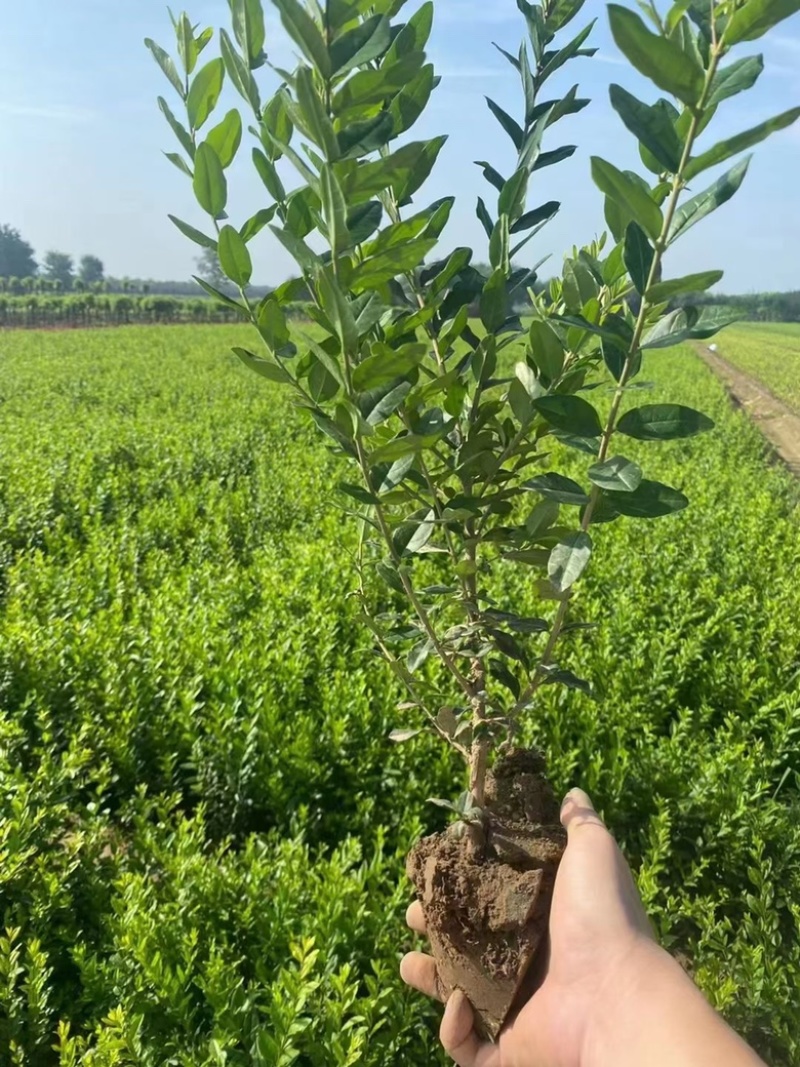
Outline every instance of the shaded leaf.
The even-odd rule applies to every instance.
[[[681,405],[665,404],[653,404],[634,409],[623,415],[617,426],[618,431],[632,438],[645,441],[673,440],[692,437],[698,434],[712,430],[715,424],[710,418],[695,410]]]
[[[539,476],[523,484],[523,488],[529,491],[533,491],[558,502],[570,505],[584,505],[589,502],[589,497],[579,484],[566,476],[551,472]]]
[[[658,482],[645,480],[632,492],[610,492],[606,494],[618,513],[627,517],[644,518],[660,517],[684,510],[689,504],[688,498],[678,490]]]

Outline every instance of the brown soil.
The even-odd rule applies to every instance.
[[[513,1009],[534,961],[543,959],[555,875],[566,844],[566,835],[559,822],[559,806],[544,776],[544,760],[536,753],[518,749],[501,758],[487,781],[486,808],[490,817],[487,847],[478,853],[467,835],[458,836],[453,830],[423,839],[410,854],[407,867],[423,907],[443,999],[458,988],[465,992],[475,1009],[477,1026],[484,1037],[496,1038]]]
[[[796,477],[800,477],[800,414],[772,394],[763,384],[732,365],[720,355],[711,351],[708,347],[698,345],[697,349],[700,356],[724,383],[733,402],[753,420],[770,443],[778,457]]]

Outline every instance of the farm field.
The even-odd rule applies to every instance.
[[[719,341],[719,352],[727,361],[763,383],[775,396],[800,412],[800,324],[788,323],[741,323],[725,331]]]
[[[369,1065],[444,1063],[435,1038],[435,1009],[400,984],[396,965],[411,941],[402,919],[410,895],[402,859],[417,835],[442,823],[425,798],[450,794],[458,768],[443,745],[423,737],[396,748],[387,743],[400,693],[361,629],[355,602],[341,598],[353,581],[353,534],[333,495],[338,466],[279,389],[248,375],[226,348],[252,340],[248,330],[179,326],[62,333],[13,333],[0,336],[0,806],[0,1062],[27,1067]],[[722,388],[688,347],[656,353],[646,368],[653,401],[680,397],[718,420],[715,434],[642,449],[649,474],[686,490],[694,506],[659,522],[627,521],[597,528],[601,548],[578,595],[578,613],[601,625],[573,639],[570,666],[586,678],[606,680],[595,701],[569,690],[546,690],[524,740],[548,747],[556,787],[587,787],[630,857],[661,940],[682,958],[711,999],[772,1064],[800,1065],[800,585],[800,488],[786,473],[766,466],[759,432],[730,408]],[[525,611],[538,604],[531,588],[499,579],[493,594]],[[623,573],[626,582],[611,612],[604,590]],[[722,338],[727,359],[749,329]]]

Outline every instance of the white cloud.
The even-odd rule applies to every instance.
[[[624,58],[611,54],[598,51],[593,58],[594,61],[616,66],[630,67],[630,65]]]
[[[49,121],[75,123],[83,123],[90,122],[95,117],[94,113],[88,109],[66,105],[40,105],[20,104],[0,100],[0,113],[27,118],[41,119]]]
[[[795,53],[800,54],[800,38],[785,36],[776,34],[769,38],[769,42],[776,47]]]

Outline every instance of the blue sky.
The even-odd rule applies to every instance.
[[[171,227],[168,211],[202,225],[188,182],[160,153],[176,147],[154,101],[160,93],[170,98],[170,88],[142,44],[145,35],[171,46],[171,27],[163,0],[71,0],[26,0],[5,6],[0,46],[0,220],[18,227],[40,257],[49,248],[101,256],[110,274],[160,278],[186,278],[193,272],[196,249]],[[415,136],[451,133],[438,168],[423,193],[430,199],[453,192],[459,197],[445,239],[449,245],[472,243],[479,258],[485,257],[485,239],[473,213],[477,195],[488,190],[472,160],[486,157],[506,173],[512,169],[512,146],[488,112],[483,97],[488,94],[514,114],[521,110],[516,73],[490,45],[495,40],[514,52],[525,29],[514,0],[437,0],[437,21],[429,52],[444,80]],[[759,147],[744,187],[735,200],[689,234],[673,251],[669,274],[725,267],[724,291],[800,288],[800,212],[796,193],[800,143],[800,124]],[[593,105],[552,130],[547,147],[576,142],[581,148],[572,160],[539,173],[531,203],[561,199],[561,213],[530,247],[531,262],[550,252],[558,258],[575,243],[584,243],[603,228],[601,199],[589,179],[589,156],[597,153],[625,166],[637,166],[634,143],[607,103],[608,83],[617,81],[646,98],[653,92],[620,61],[605,24],[605,5],[588,0],[583,13],[599,16],[592,42],[601,50],[595,59],[574,61],[552,85],[563,92],[576,80]],[[712,127],[713,139],[725,137],[800,102],[800,18],[795,17],[749,50],[764,51],[768,67],[754,90],[725,105]],[[254,248],[258,282],[277,283],[292,270],[285,254],[266,233]],[[244,166],[234,165],[231,202],[238,223],[264,203],[259,185]],[[188,11],[193,20],[216,27],[226,24],[226,0],[198,0]],[[267,0],[269,15],[268,47],[275,62],[290,63],[290,48]]]

